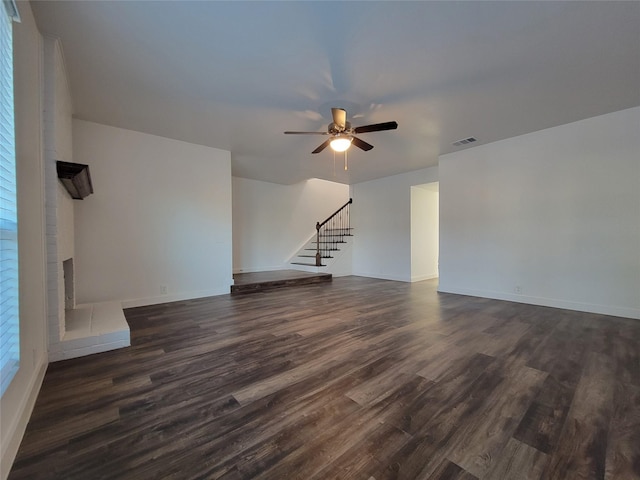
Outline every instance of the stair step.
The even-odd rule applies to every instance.
[[[335,258],[331,252],[340,252],[341,248],[338,244],[348,244],[347,240],[343,237],[352,237],[353,227],[339,227],[337,228],[321,228],[320,232],[307,245],[311,247],[301,249],[309,254],[300,253],[296,256],[296,260],[302,260],[289,262],[293,265],[316,267],[315,263],[316,253],[320,253],[322,259],[331,259]],[[314,259],[310,262],[304,261],[307,259]],[[324,267],[327,265],[319,265]]]

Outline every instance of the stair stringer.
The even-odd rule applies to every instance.
[[[319,267],[306,265],[297,265],[291,263],[302,260],[297,255],[304,254],[309,254],[313,255],[314,251],[305,249],[315,248],[316,235],[314,234],[292,257],[288,259],[283,268],[310,272],[315,273],[330,273],[335,277],[352,275],[352,253],[354,238],[353,236],[343,236],[344,243],[339,243],[339,250],[330,252],[333,258],[322,258],[323,266]],[[306,258],[310,263],[314,263],[316,258]]]

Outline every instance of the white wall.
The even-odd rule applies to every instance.
[[[349,198],[349,187],[342,184],[316,179],[312,179],[292,185],[283,185],[235,177],[233,183],[233,272],[248,272],[276,270],[286,267],[285,263],[315,232],[316,221],[322,221],[347,202]]]
[[[19,272],[20,304],[20,335],[21,349],[20,368],[2,398],[0,405],[0,445],[1,449],[0,466],[0,478],[6,479],[23,435],[47,366],[47,355],[46,270],[44,213],[44,175],[42,133],[42,52],[41,37],[38,31],[28,2],[17,2],[22,22],[14,24],[14,86],[18,199],[18,224],[20,268]]]
[[[440,290],[608,314],[640,318],[640,107],[596,117],[447,155],[440,157]]]
[[[230,152],[132,131],[79,120],[73,120],[74,160],[89,165],[95,193],[75,203],[76,303],[88,303],[117,300],[125,307],[228,293],[232,282],[232,249]]]
[[[353,275],[411,282],[411,186],[438,181],[438,167],[433,167],[416,171],[352,185],[351,194],[353,199],[352,212],[352,224],[354,228]]]
[[[411,187],[411,281],[419,281],[438,277],[438,250],[439,230],[438,183],[434,182],[429,184]]]

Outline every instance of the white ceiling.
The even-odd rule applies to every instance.
[[[640,105],[640,2],[522,2],[400,2],[334,2],[47,1],[31,3],[40,31],[60,37],[70,79],[75,117],[83,119],[232,151],[233,175],[289,185],[311,176],[351,184],[435,165],[439,155],[464,147],[452,147],[451,142],[474,135],[478,145],[618,110]],[[331,149],[312,156],[310,152],[326,138],[319,136],[284,136],[283,130],[326,131],[331,107],[346,107],[354,126],[396,120],[399,130],[362,134],[361,138],[376,147],[368,152],[350,148],[348,173],[341,169],[342,155],[337,153],[335,175]]]

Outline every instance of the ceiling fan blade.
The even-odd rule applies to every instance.
[[[354,133],[360,134],[361,133],[365,133],[379,131],[390,130],[397,129],[398,125],[394,120],[390,122],[386,122],[377,124],[374,124],[357,127],[354,129]]]
[[[346,119],[347,113],[345,109],[339,108],[332,108],[331,110],[334,124],[341,129],[346,129]]]
[[[331,140],[332,139],[328,139],[319,146],[313,151],[312,150],[312,154],[316,154],[321,152],[322,151],[330,144]]]
[[[327,135],[330,133],[326,132],[318,132],[300,131],[285,131],[284,134],[292,134],[311,135]]]
[[[365,151],[368,151],[374,148],[373,145],[370,144],[356,137],[352,137],[352,144],[361,149]]]

